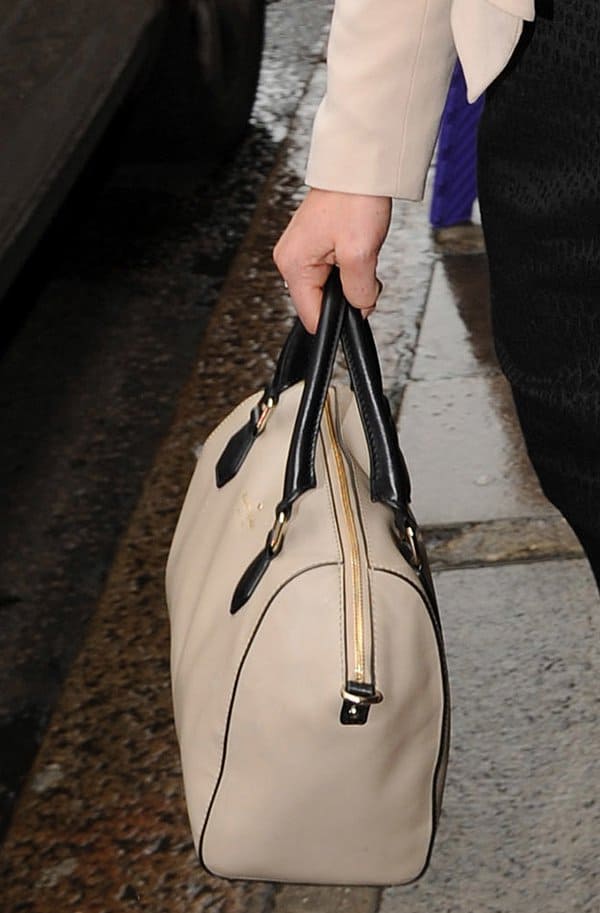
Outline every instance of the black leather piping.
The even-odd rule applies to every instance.
[[[409,578],[398,572],[385,568],[374,566],[373,570],[395,577],[409,584],[420,596],[425,606],[432,625],[436,641],[442,674],[442,684],[443,698],[442,719],[438,752],[432,787],[432,835],[426,862],[421,872],[415,880],[422,876],[429,864],[441,811],[438,806],[437,795],[437,788],[443,760],[446,754],[446,749],[449,745],[451,733],[450,728],[450,698],[449,677],[443,635],[438,612],[431,604],[425,593]]]

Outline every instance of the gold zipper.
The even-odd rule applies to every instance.
[[[352,588],[352,601],[354,625],[353,629],[354,639],[354,671],[352,680],[358,683],[365,683],[365,652],[364,635],[363,592],[360,562],[360,551],[355,519],[353,511],[347,474],[343,454],[336,436],[333,418],[330,403],[328,398],[325,405],[325,414],[328,433],[334,457],[341,495],[344,513],[350,541],[350,553]]]

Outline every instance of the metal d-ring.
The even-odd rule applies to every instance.
[[[289,518],[287,514],[282,510],[278,515],[269,535],[268,542],[269,551],[273,557],[278,555],[281,550]]]
[[[265,402],[261,403],[261,412],[256,422],[255,431],[256,436],[259,436],[264,430],[275,406],[275,400],[270,396]]]
[[[408,523],[405,528],[406,532],[406,540],[409,546],[411,554],[411,559],[410,563],[418,570],[421,566],[421,561],[417,547],[417,537],[415,529]]]

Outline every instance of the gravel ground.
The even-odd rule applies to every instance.
[[[66,674],[81,645],[119,539],[159,443],[170,424],[176,394],[191,369],[207,319],[253,213],[258,198],[289,129],[292,115],[322,54],[330,4],[316,0],[274,0],[269,4],[266,46],[259,92],[249,135],[232,162],[221,164],[201,162],[136,166],[119,158],[119,131],[111,132],[37,254],[33,257],[2,306],[13,329],[0,361],[0,412],[3,430],[0,533],[4,545],[0,559],[0,608],[3,635],[0,645],[0,832],[6,827],[16,794],[34,756]]]

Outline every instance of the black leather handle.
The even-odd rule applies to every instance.
[[[272,398],[276,403],[283,391],[297,383],[305,378],[306,368],[312,348],[313,337],[305,331],[300,319],[296,318],[279,356],[272,381],[266,386],[263,399]]]
[[[283,496],[276,509],[276,522],[267,537],[264,547],[246,569],[233,594],[230,612],[234,614],[244,606],[282,546],[284,531],[294,502],[307,490],[316,487],[315,454],[323,411],[340,340],[343,345],[370,456],[371,499],[388,504],[394,511],[396,525],[401,535],[416,528],[409,508],[410,484],[407,469],[399,447],[395,426],[383,388],[376,348],[370,329],[360,313],[345,300],[338,270],[334,267],[325,286],[319,325],[311,346],[301,401],[297,413],[287,460]],[[294,337],[289,344],[290,363],[299,363],[291,354],[301,349],[301,332],[296,325],[292,331]],[[276,379],[273,380],[273,393],[277,395]],[[287,373],[281,370],[280,379]]]
[[[305,374],[305,383],[296,418],[287,460],[283,496],[276,509],[276,522],[268,535],[264,546],[246,569],[239,581],[233,594],[230,609],[231,614],[235,614],[245,605],[281,548],[283,532],[295,500],[306,491],[316,486],[315,453],[322,414],[339,344],[345,311],[345,305],[342,297],[335,293],[335,278],[330,277],[325,287],[321,314],[316,335],[312,341],[309,358]],[[298,336],[294,345],[300,343]],[[295,326],[291,333],[297,332]]]
[[[374,500],[386,503],[397,512],[404,512],[410,500],[410,482],[408,472],[399,446],[395,427],[383,389],[377,352],[368,322],[345,301],[338,270],[334,268],[324,290],[323,310],[316,337],[306,332],[297,318],[281,351],[272,380],[265,387],[261,399],[251,411],[248,421],[232,436],[216,465],[216,483],[220,487],[228,482],[239,470],[262,427],[266,424],[263,412],[270,412],[284,390],[305,378],[306,384],[293,436],[287,465],[285,491],[278,509],[289,513],[290,506],[299,495],[315,485],[314,455],[326,393],[330,380],[340,335],[369,450],[371,495]]]
[[[334,267],[325,287],[321,317],[305,379],[305,388],[298,412],[287,463],[283,498],[278,509],[287,513],[293,502],[301,493],[316,486],[315,465],[315,450],[324,406],[340,337],[366,438],[370,457],[371,498],[388,504],[404,521],[410,500],[410,481],[408,471],[398,443],[397,433],[383,386],[377,351],[370,327],[357,309],[349,305],[344,296],[338,269]]]
[[[339,344],[346,307],[343,297],[339,294],[336,280],[337,270],[333,270],[324,288],[322,307],[318,328],[313,340],[310,356],[305,374],[305,384],[296,419],[287,460],[283,496],[276,512],[289,514],[292,504],[302,493],[316,486],[315,453],[323,410]]]
[[[357,309],[347,305],[341,338],[346,361],[369,449],[371,496],[372,500],[386,503],[398,513],[406,513],[411,497],[411,487],[409,473],[398,442],[398,436],[387,398],[384,393],[378,354],[370,326]]]

